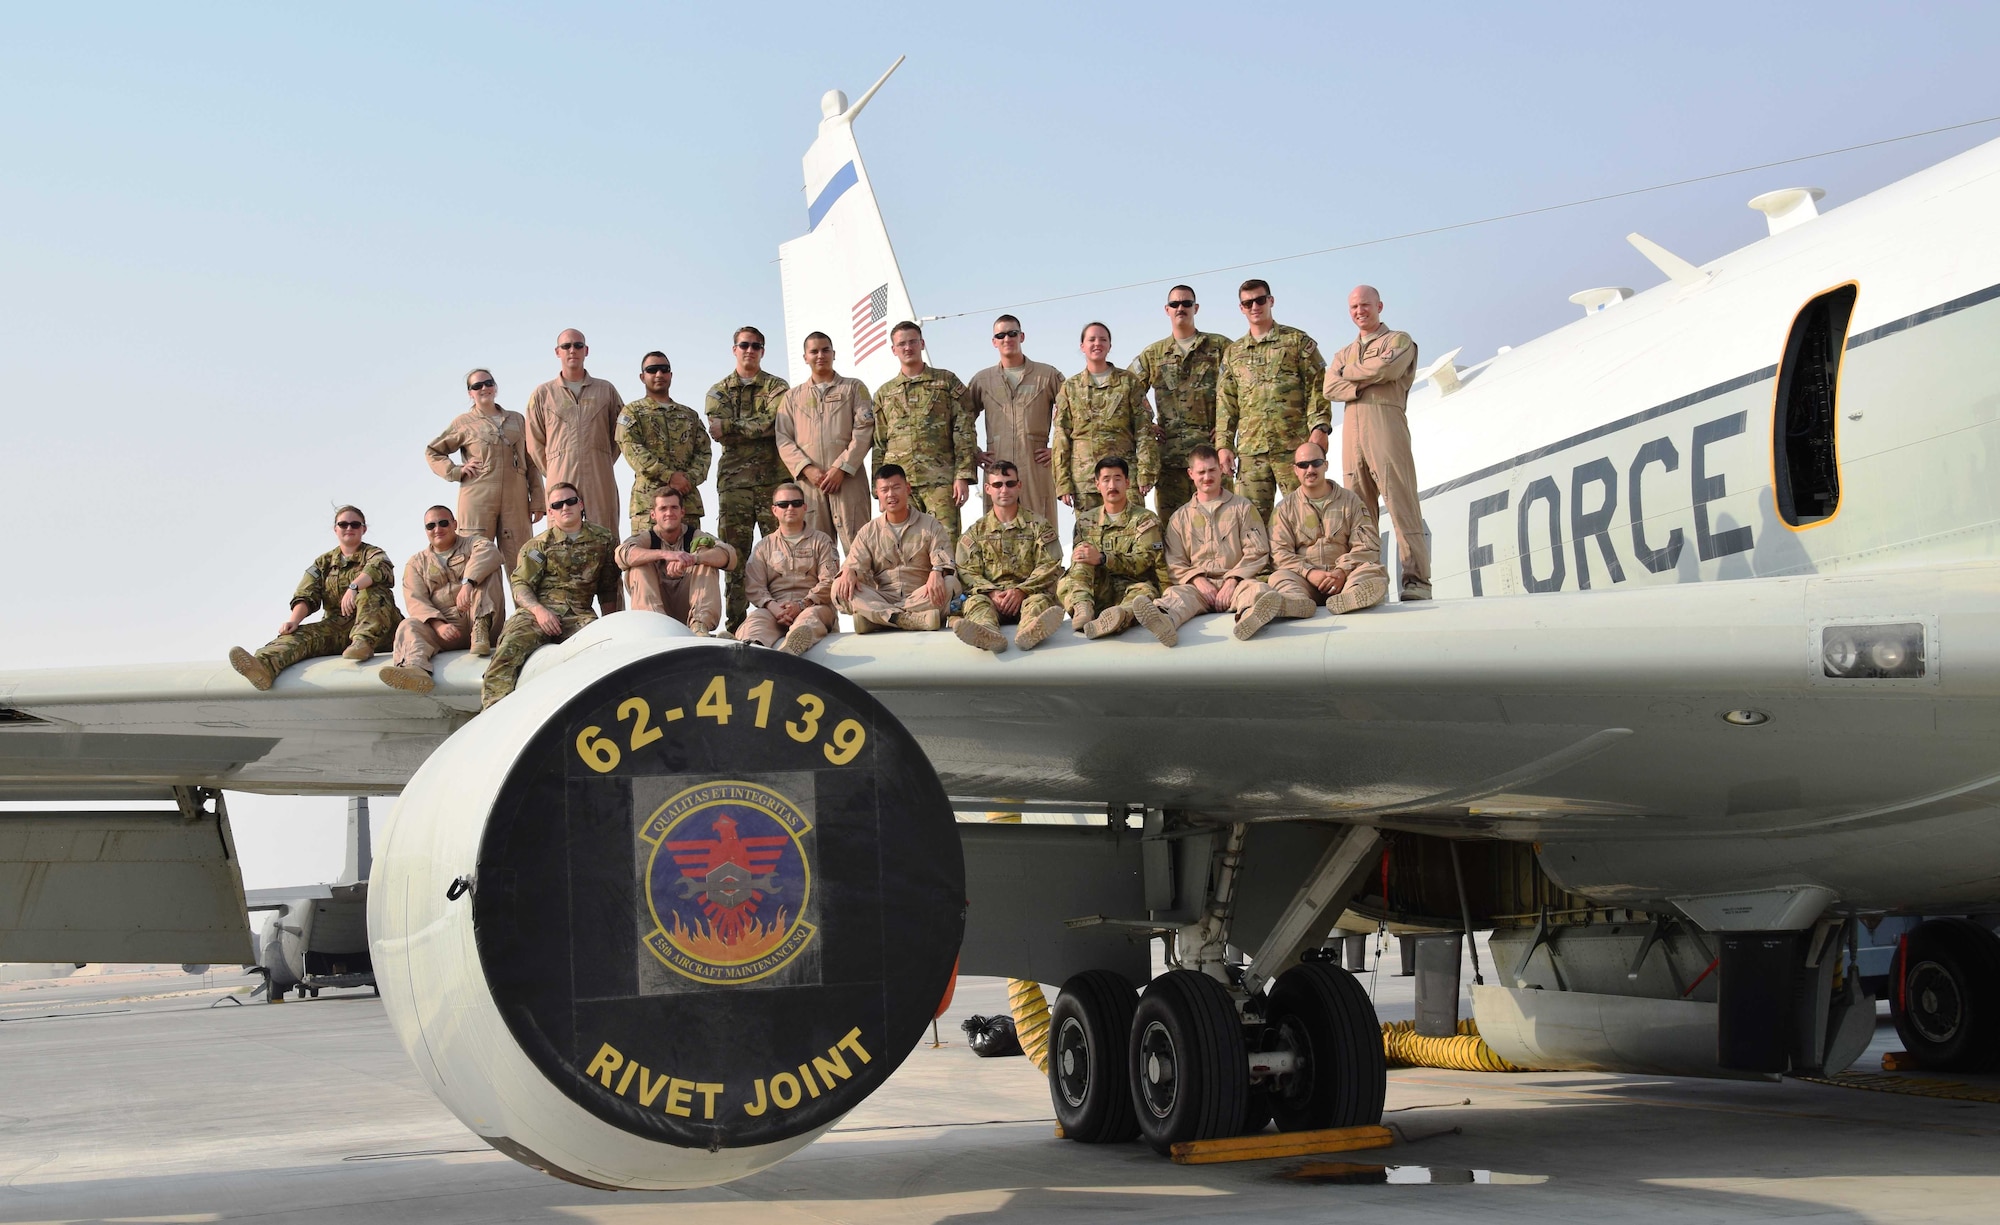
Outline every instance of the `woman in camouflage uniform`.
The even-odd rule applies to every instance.
[[[302,660],[339,654],[352,661],[365,661],[390,640],[403,615],[394,602],[394,565],[384,551],[364,541],[365,516],[354,506],[342,506],[333,516],[337,547],[319,556],[306,570],[293,594],[290,617],[280,626],[278,636],[254,654],[237,647],[230,650],[229,663],[259,690],[270,690],[278,673]],[[305,618],[317,610],[324,610],[321,619],[306,625]]]

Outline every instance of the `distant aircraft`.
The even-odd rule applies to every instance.
[[[1471,990],[1480,1031],[1502,1055],[1547,1067],[1759,1076],[1844,1069],[1868,1043],[1876,1014],[1855,952],[1865,917],[1990,914],[2000,902],[2000,486],[1989,470],[2000,441],[1991,367],[2000,307],[2000,141],[1821,214],[1810,188],[1759,195],[1769,235],[1699,266],[1634,235],[1664,284],[1579,292],[1583,318],[1473,366],[1434,358],[1412,411],[1426,522],[1439,600],[1271,628],[1248,644],[1201,620],[1172,652],[1139,637],[1089,643],[1063,633],[1032,654],[972,652],[947,634],[836,635],[803,659],[692,637],[664,618],[620,613],[533,657],[516,694],[476,719],[480,660],[444,655],[434,695],[389,692],[366,665],[314,660],[258,694],[221,662],[0,674],[0,790],[19,799],[173,799],[159,815],[41,813],[0,819],[0,881],[12,883],[0,958],[225,961],[244,955],[243,899],[218,788],[336,795],[401,790],[396,822],[369,882],[373,970],[412,1061],[468,1127],[520,1161],[591,1186],[667,1189],[730,1180],[809,1144],[883,1081],[918,1039],[957,969],[1056,984],[1051,1098],[1071,1139],[1173,1141],[1378,1120],[1384,1064],[1373,1008],[1350,976],[1311,956],[1343,909],[1442,932],[1493,929],[1491,978]],[[911,310],[851,129],[859,104],[829,93],[806,165],[807,234],[781,248],[789,346],[820,329],[864,379],[887,377],[876,331]],[[2000,1051],[2000,944],[1986,923],[1946,917],[1916,926],[1886,972],[1903,1041],[1929,1067],[1972,1067]],[[725,815],[761,852],[703,861],[696,890],[668,844],[707,837]],[[952,810],[1102,810],[1095,827],[954,824]],[[1175,968],[1150,976],[1154,938]]]
[[[287,991],[315,998],[326,988],[375,987],[366,922],[368,876],[372,861],[369,801],[366,797],[350,797],[347,804],[344,867],[334,882],[326,884],[246,890],[247,911],[268,911],[254,942],[256,967],[264,979],[259,989],[270,1002],[280,1002]]]

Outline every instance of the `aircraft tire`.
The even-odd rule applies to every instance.
[[[1901,959],[1903,981],[1892,995],[1892,1017],[1905,1048],[1922,1068],[1938,1071],[1983,1071],[2000,1064],[2000,936],[1967,919],[1949,918],[1928,920],[1909,934]]]
[[[1247,1046],[1237,1009],[1227,990],[1217,981],[1196,971],[1174,970],[1155,978],[1141,996],[1131,1024],[1129,1074],[1139,1130],[1151,1147],[1165,1156],[1175,1143],[1235,1136],[1241,1129],[1249,1093]]]
[[[1352,973],[1322,962],[1303,963],[1281,974],[1269,990],[1265,1049],[1290,1050],[1302,1060],[1299,1069],[1280,1078],[1268,1096],[1279,1131],[1289,1132],[1379,1124],[1386,1093],[1386,1062],[1380,1027],[1372,1005]]]
[[[1122,975],[1096,969],[1075,975],[1065,982],[1050,1012],[1051,1048],[1048,1073],[1053,1106],[1066,1138],[1090,1144],[1128,1142],[1139,1133],[1126,1053],[1137,1002],[1136,993]]]

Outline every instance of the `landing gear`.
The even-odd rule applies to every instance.
[[[1051,1012],[1050,1088],[1055,1110],[1065,1137],[1087,1143],[1124,1142],[1138,1134],[1127,1050],[1137,1003],[1135,991],[1121,975],[1097,969],[1076,975],[1065,982]]]
[[[1241,1019],[1228,990],[1215,980],[1194,970],[1173,970],[1153,980],[1140,999],[1131,1025],[1130,1068],[1139,1130],[1150,1146],[1164,1155],[1178,1142],[1234,1136],[1241,1130],[1249,1091],[1248,1056]]]
[[[1908,935],[1898,961],[1903,980],[1891,987],[1892,1015],[1901,1040],[1922,1068],[1940,1071],[1980,1071],[2000,1064],[2000,937],[1974,922],[1956,918],[1927,920]]]
[[[1297,965],[1278,976],[1269,993],[1260,1051],[1273,1056],[1264,1064],[1272,1070],[1259,1083],[1280,1131],[1298,1131],[1379,1123],[1387,1090],[1385,1054],[1373,1006],[1352,974],[1319,961]]]

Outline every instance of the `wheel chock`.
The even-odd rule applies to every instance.
[[[1388,1128],[1376,1125],[1285,1133],[1267,1133],[1218,1139],[1181,1142],[1171,1146],[1170,1159],[1177,1164],[1205,1164],[1283,1158],[1387,1147],[1393,1144],[1394,1137]]]
[[[1890,1051],[1883,1054],[1881,1058],[1881,1069],[1885,1072],[1913,1070],[1917,1068],[1915,1061],[1907,1051]]]

